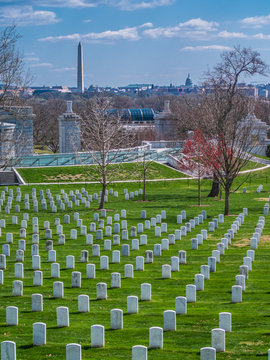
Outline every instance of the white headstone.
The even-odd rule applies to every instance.
[[[100,257],[100,269],[103,270],[108,270],[109,268],[109,260],[108,256],[104,255]]]
[[[227,332],[231,332],[231,313],[227,312],[221,312],[223,313],[219,313],[219,328],[223,329]]]
[[[234,285],[233,287],[232,285],[232,303],[237,303],[242,302],[242,286],[238,285]]]
[[[167,278],[171,278],[171,265],[165,264],[163,264],[162,267],[162,278],[166,279]]]
[[[38,345],[38,346],[42,345],[46,345],[46,324],[41,322],[38,322],[33,324],[33,345]]]
[[[119,309],[112,309],[110,313],[111,319],[111,329],[115,330],[119,329],[123,329],[123,310]]]
[[[86,266],[86,270],[87,276],[85,276],[89,279],[90,278],[95,278],[95,264],[87,264]]]
[[[127,299],[127,313],[132,314],[138,313],[138,297],[136,296],[128,296]]]
[[[176,314],[186,314],[187,312],[187,298],[182,296],[178,296],[180,297],[176,297],[175,302],[175,308]]]
[[[173,310],[168,310],[164,311],[164,331],[176,331],[176,312]]]
[[[142,285],[141,283],[141,301],[151,301],[151,284],[147,283],[143,283]]]
[[[118,250],[113,250],[112,253],[112,263],[120,263],[120,251]]]
[[[224,352],[225,350],[225,331],[224,329],[216,328],[217,329],[212,329],[211,334],[211,343],[212,347],[216,349],[216,352]]]
[[[69,327],[69,311],[68,307],[61,306],[56,308],[57,318],[57,327]]]
[[[111,288],[121,288],[121,274],[116,272],[112,272],[114,273],[111,273]]]
[[[137,256],[136,259],[136,271],[144,271],[144,257],[142,256]]]
[[[18,325],[18,308],[14,306],[10,306],[6,307],[6,325],[9,326],[14,326]]]
[[[53,283],[53,297],[56,298],[63,298],[64,296],[64,286],[63,282],[57,281]]]
[[[204,275],[200,274],[195,274],[195,282],[196,290],[199,291],[203,291],[204,289]]]
[[[1,360],[16,360],[16,343],[12,341],[2,341],[1,344]]]
[[[163,329],[160,327],[151,327],[149,330],[149,348],[157,348],[162,349],[163,347]]]
[[[81,288],[81,272],[77,271],[73,271],[75,272],[72,272],[72,288]]]
[[[34,312],[39,311],[43,311],[43,295],[41,294],[32,294],[32,311]]]
[[[104,347],[105,345],[105,335],[104,326],[100,325],[92,325],[91,328],[91,347],[96,348]]]
[[[145,346],[139,345],[137,345],[132,347],[132,360],[146,360],[148,359],[148,355],[147,347]]]
[[[211,347],[205,347],[200,349],[200,360],[216,360],[216,349]]]
[[[43,286],[43,275],[42,271],[37,270],[33,272],[33,286]]]
[[[210,267],[207,265],[201,265],[200,270],[201,270],[201,274],[204,275],[204,279],[206,280],[210,279]]]
[[[69,269],[74,269],[75,265],[75,259],[73,255],[70,255],[66,256],[66,268]]]
[[[71,343],[66,345],[66,360],[81,360],[81,344]]]
[[[190,285],[186,285],[186,294],[187,302],[196,302],[196,286],[192,284],[188,284]]]
[[[107,298],[107,285],[108,284],[100,282],[102,283],[97,283],[96,285],[97,299],[100,300],[106,300]]]
[[[19,280],[15,280],[14,282],[13,280],[13,286],[12,284],[13,292],[13,296],[23,296],[23,282]]]

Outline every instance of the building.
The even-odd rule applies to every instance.
[[[242,120],[239,125],[239,132],[248,131],[248,136],[247,143],[249,146],[248,151],[255,154],[265,156],[267,147],[270,143],[270,139],[267,138],[267,133],[270,127],[264,122],[257,118],[252,110],[248,114],[245,119]]]
[[[178,136],[175,132],[175,120],[172,113],[170,109],[170,101],[166,100],[164,104],[164,110],[158,114],[155,114],[155,125],[157,138],[160,140],[163,139],[169,139],[171,140],[176,138]]]
[[[79,115],[73,113],[72,108],[72,101],[67,101],[67,111],[63,114],[58,117],[59,127],[59,153],[75,153],[81,151],[81,119]]]
[[[192,81],[190,77],[190,74],[188,74],[188,78],[187,76],[185,83],[185,86],[190,88],[194,86],[193,85]]]
[[[1,149],[0,147],[1,161],[2,163],[10,158],[31,155],[33,154],[33,119],[35,118],[32,107],[28,106],[21,107],[17,106],[12,106],[0,109],[0,129]]]

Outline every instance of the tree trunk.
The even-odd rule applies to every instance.
[[[143,201],[147,200],[146,199],[146,171],[144,168],[143,177]]]
[[[105,197],[107,184],[105,183],[103,183],[102,186],[102,191],[100,204],[98,209],[100,210],[104,208]]]
[[[214,174],[213,178],[212,187],[210,192],[207,197],[214,197],[218,196],[219,192],[219,187],[220,187],[218,179],[216,175]]]
[[[201,203],[201,179],[199,176],[198,181],[198,204],[200,207]]]
[[[229,215],[229,203],[230,189],[226,189],[225,187],[225,204],[224,215]]]

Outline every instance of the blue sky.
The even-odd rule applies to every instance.
[[[200,83],[203,79],[203,73],[217,63],[221,52],[239,44],[259,51],[263,59],[270,64],[270,1],[262,0],[96,0],[1,0],[0,11],[0,29],[15,23],[18,31],[22,36],[18,44],[26,65],[34,76],[32,85],[57,85],[76,86],[76,77],[77,45],[80,40],[83,44],[85,85],[96,84],[100,86],[120,86],[132,83],[152,83],[162,85],[171,84],[183,84],[189,72],[194,83]],[[269,77],[251,78],[246,82],[270,82]]]

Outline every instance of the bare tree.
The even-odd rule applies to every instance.
[[[20,36],[17,32],[15,26],[7,26],[0,34],[0,81],[1,85],[0,100],[0,106],[7,106],[14,105],[14,98],[17,97],[18,88],[24,84],[25,76],[24,78],[23,65],[22,58],[16,48],[17,41]]]
[[[24,90],[27,84],[30,79],[28,74],[24,72],[23,63],[22,58],[17,49],[17,42],[20,37],[16,30],[16,26],[8,26],[0,32],[0,120],[1,125],[0,148],[0,168],[4,169],[17,162],[18,158],[14,158],[19,154],[21,155],[28,154],[32,146],[32,139],[28,137],[32,127],[31,123],[33,116],[30,108],[22,107],[25,103],[25,99],[19,96]]]
[[[188,131],[195,131],[199,127],[201,128],[202,124],[200,122],[200,117],[198,114],[198,106],[202,98],[198,95],[186,94],[187,95],[175,97],[171,102],[170,106],[173,116],[174,120],[174,125],[173,130],[176,135],[178,139],[186,139]]]
[[[269,99],[258,98],[255,103],[255,108],[254,110],[256,117],[269,125],[270,125],[270,103]]]
[[[81,114],[82,121],[81,125],[82,137],[82,150],[84,151],[91,152],[91,155],[94,165],[88,167],[87,173],[89,177],[98,182],[102,185],[102,191],[99,209],[104,208],[105,197],[107,187],[117,176],[122,171],[121,164],[126,161],[129,155],[128,148],[133,144],[133,136],[122,126],[121,115],[116,112],[109,111],[111,106],[109,98],[101,96],[96,98],[95,100],[91,99],[87,100],[84,105],[84,108]]]
[[[250,156],[247,152],[252,144],[251,141],[251,133],[253,130],[253,126],[252,122],[246,122],[244,128],[242,121],[248,111],[249,100],[238,87],[239,81],[248,76],[252,76],[256,74],[264,75],[268,72],[268,67],[262,60],[258,52],[248,48],[241,48],[238,46],[231,51],[225,52],[221,55],[221,62],[215,67],[213,71],[208,73],[207,86],[208,90],[206,94],[203,98],[199,106],[200,120],[206,130],[207,137],[212,140],[217,150],[213,153],[216,154],[216,159],[212,163],[213,172],[216,177],[219,184],[224,188],[225,194],[225,207],[224,214],[229,215],[229,198],[234,179],[237,177],[241,169],[246,165],[250,158]]]
[[[35,145],[45,145],[51,152],[56,153],[59,149],[59,139],[58,116],[65,112],[66,106],[66,102],[61,99],[52,99],[42,103],[33,103],[34,112],[36,116],[34,123],[34,139]]]
[[[147,179],[151,177],[156,171],[153,168],[153,160],[151,157],[151,150],[143,149],[138,156],[136,164],[136,172],[138,176],[138,178],[142,181],[143,185],[143,201],[146,201],[146,187]]]

